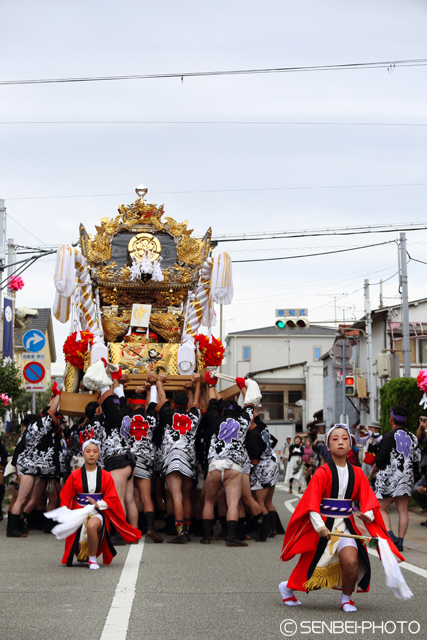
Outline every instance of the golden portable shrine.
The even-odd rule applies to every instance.
[[[179,390],[195,371],[202,371],[207,367],[219,367],[222,361],[224,350],[222,343],[211,335],[211,328],[215,323],[214,303],[230,304],[233,294],[230,257],[224,251],[212,256],[211,228],[200,238],[194,237],[187,221],[179,223],[164,213],[164,206],[146,202],[147,188],[142,184],[136,188],[137,199],[132,205],[120,205],[115,218],[102,218],[93,236],[80,224],[79,249],[65,244],[58,249],[54,279],[56,290],[53,314],[62,323],[71,322],[70,334],[63,345],[66,366],[60,410],[67,415],[83,415],[92,387],[85,385],[85,375],[90,366],[103,359],[106,366],[129,375],[128,391],[132,391],[146,379],[149,374],[164,371],[168,377],[167,390]],[[208,332],[199,331],[203,325]]]

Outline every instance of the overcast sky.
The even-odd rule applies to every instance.
[[[147,200],[165,204],[165,212],[179,221],[186,219],[200,236],[211,226],[215,234],[426,221],[425,198],[427,191],[426,127],[397,125],[427,124],[427,67],[397,68],[377,69],[195,78],[13,86],[0,86],[0,198],[7,200],[7,235],[22,245],[35,246],[77,241],[80,221],[91,234],[101,216],[115,217],[118,203],[130,204],[135,198],[134,189],[142,178],[149,189]],[[425,1],[329,1],[199,2],[83,1],[63,2],[3,0],[0,5],[0,80],[80,77],[339,64],[426,58],[427,8]],[[280,261],[236,264],[237,260],[315,253],[397,239],[398,233],[224,244],[221,248],[231,253],[234,264],[235,301],[224,309],[225,332],[273,325],[275,308],[301,306],[309,308],[311,321],[334,320],[334,295],[348,294],[337,302],[339,319],[363,315],[363,280],[368,277],[373,284],[390,277],[383,290],[389,304],[398,300],[396,244],[335,255]],[[17,304],[29,307],[52,306],[54,258],[39,263],[24,274],[25,288],[18,295]],[[409,299],[424,297],[427,265],[409,262]],[[407,233],[410,256],[427,261],[427,231]],[[62,372],[61,349],[68,330],[54,320],[59,361],[53,372]],[[372,286],[373,308],[378,304],[379,285]],[[372,127],[347,123],[378,123]]]

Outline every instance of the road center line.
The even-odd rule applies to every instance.
[[[399,563],[400,568],[402,568],[412,572],[425,578],[427,578],[427,570],[421,568],[409,563],[407,561]],[[287,509],[292,513],[296,510],[292,503],[299,499],[295,498],[287,501],[284,504]],[[379,559],[378,553],[374,550],[368,548],[368,553]]]
[[[104,627],[100,640],[126,640],[128,627],[135,593],[139,570],[140,563],[144,547],[144,541],[142,538],[137,545],[131,545],[124,565],[106,621]]]

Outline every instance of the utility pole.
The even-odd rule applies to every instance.
[[[344,337],[342,341],[342,368],[343,366],[342,375],[342,397],[343,407],[342,422],[345,423],[346,421],[346,336],[344,332]]]
[[[3,274],[5,269],[6,249],[6,215],[5,200],[0,198],[0,282],[4,281],[3,280]],[[0,285],[0,334],[1,338],[0,343],[0,350],[2,350],[3,344],[3,334],[2,311],[2,290]]]
[[[402,300],[402,328],[403,340],[404,362],[404,377],[410,377],[410,346],[409,323],[409,302],[408,285],[407,264],[406,233],[400,233],[400,281]]]
[[[365,305],[366,327],[367,349],[368,380],[369,390],[369,406],[370,420],[374,420],[374,415],[375,407],[374,403],[375,399],[374,390],[374,382],[372,356],[372,321],[370,297],[369,280],[365,278],[364,285],[364,299]]]

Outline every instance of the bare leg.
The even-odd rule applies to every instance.
[[[227,512],[227,504],[225,492],[223,486],[219,491],[216,498],[216,504],[219,516],[222,517],[226,516]]]
[[[99,538],[98,533],[101,528],[102,524],[100,519],[96,517],[92,517],[87,524],[87,538],[88,550],[89,556],[96,556],[97,550],[98,550]]]
[[[127,485],[127,479],[130,475],[131,469],[130,465],[120,469],[116,469],[110,472],[113,478],[116,490],[124,511],[126,515],[126,510],[125,497]]]
[[[53,483],[52,490],[50,494],[48,494],[48,503],[46,511],[48,512],[53,510],[59,506],[60,497],[59,499],[60,491],[60,485],[55,480]]]
[[[345,546],[339,553],[339,558],[343,568],[343,593],[346,595],[351,596],[355,589],[358,575],[358,549],[352,546]]]
[[[136,478],[136,483],[138,487],[141,500],[143,507],[145,513],[154,511],[154,507],[153,502],[151,496],[151,479]]]
[[[396,496],[394,499],[398,513],[399,518],[398,521],[398,537],[404,539],[408,526],[409,519],[408,512],[408,503],[411,496],[405,495],[400,496]]]
[[[249,474],[242,474],[242,499],[245,506],[252,516],[257,516],[260,512],[260,507],[257,501],[253,498],[250,486],[250,478]]]
[[[221,488],[221,471],[210,471],[207,476],[204,487],[205,494],[205,498],[203,510],[203,520],[212,520],[214,517],[214,507],[216,499]]]
[[[37,505],[44,493],[46,488],[47,480],[45,479],[41,479],[35,483],[31,497],[31,498],[25,507],[25,513],[30,514]]]
[[[192,510],[191,493],[193,482],[193,478],[186,476],[182,476],[182,491],[183,503],[184,519],[191,520]]]
[[[352,594],[356,587],[358,572],[358,549],[353,546],[346,546],[340,550],[338,554],[343,570],[343,583],[341,599],[341,605],[345,613],[346,612],[352,612],[357,610],[355,606],[350,602]]]
[[[129,480],[127,480],[125,492],[125,501],[127,517],[130,525],[136,528],[138,527],[138,512],[134,498],[134,490],[133,473],[132,476]]]
[[[267,515],[268,514],[268,510],[265,504],[265,501],[267,497],[269,488],[267,487],[268,488],[257,490],[255,492],[255,499],[256,501],[259,505],[262,511],[263,515]]]
[[[156,505],[160,512],[163,513],[167,510],[166,505],[163,499],[163,483],[161,477],[156,473],[154,477],[154,497]]]
[[[382,498],[384,499],[379,499],[380,508],[380,512],[383,518],[387,531],[391,531],[391,526],[390,519],[388,513],[388,509],[390,505],[393,500],[393,498]]]
[[[241,472],[228,469],[226,469],[224,475],[224,486],[227,502],[227,520],[238,521],[238,507],[242,492],[242,476]]]
[[[184,509],[183,505],[182,484],[183,477],[181,473],[177,472],[172,472],[166,476],[166,484],[170,493],[173,503],[173,505],[175,520],[179,522],[184,522]]]
[[[30,497],[34,487],[36,476],[28,475],[19,475],[18,478],[19,486],[19,490],[16,494],[16,498],[14,503],[10,510],[12,514],[20,515],[23,508]]]
[[[268,493],[265,501],[265,505],[268,511],[276,511],[276,510],[272,502],[275,489],[275,484],[274,486],[270,486],[268,489]]]

